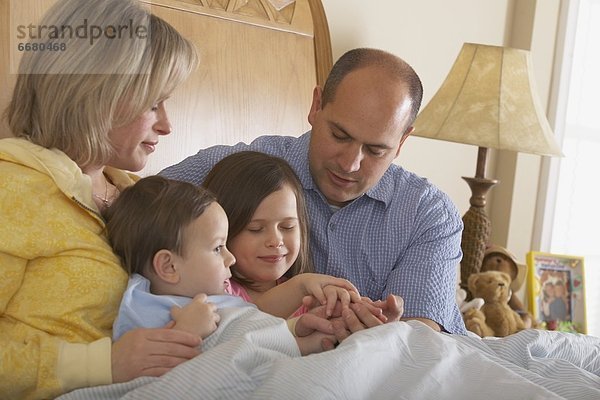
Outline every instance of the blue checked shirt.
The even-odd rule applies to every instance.
[[[162,171],[163,176],[200,185],[212,167],[225,156],[243,150],[259,151],[285,159],[295,171],[303,186],[308,209],[310,228],[310,247],[317,272],[345,278],[354,283],[362,295],[375,299],[384,299],[390,294],[400,295],[404,300],[404,317],[418,317],[431,319],[441,325],[446,332],[466,334],[464,323],[456,303],[457,267],[462,256],[460,248],[462,221],[455,206],[445,194],[425,180],[393,163],[374,188],[341,209],[334,211],[317,188],[310,174],[308,160],[308,148],[310,137],[309,132],[300,137],[270,136],[259,137],[250,144],[240,143],[233,146],[216,146],[203,150],[179,163]]]

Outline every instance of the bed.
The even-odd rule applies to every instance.
[[[297,347],[283,320],[265,314],[252,307],[227,307],[219,310],[221,321],[218,329],[203,343],[203,353],[159,378],[144,377],[125,383],[77,390],[60,397],[60,400],[117,399],[322,399],[598,399],[600,395],[600,341],[591,337],[562,334],[555,332],[530,330],[502,339],[485,339],[439,334],[418,321],[391,323],[353,334],[335,349],[323,353],[300,357]]]
[[[600,399],[600,339],[588,336],[535,330],[527,330],[503,339],[455,336],[434,332],[418,321],[392,323],[355,333],[331,351],[302,357],[283,320],[262,313],[252,307],[223,307],[219,329],[203,343],[203,353],[160,378],[143,377],[127,383],[80,389],[64,395],[61,399],[239,398],[244,399],[284,398],[289,399],[404,399],[427,398],[458,399],[501,398],[516,399]],[[168,103],[174,133],[164,138],[143,174],[153,174],[206,146],[250,140],[261,134],[299,135],[309,129],[307,118],[313,86],[323,83],[332,61],[328,28],[321,2],[317,0],[145,0],[155,13],[173,24],[181,33],[195,42],[201,57],[200,67]],[[9,87],[14,80],[7,72],[7,57],[2,57],[2,87]],[[8,50],[4,39],[0,52],[6,56]],[[0,106],[4,107],[7,96],[2,94]],[[3,15],[8,3],[2,1]]]

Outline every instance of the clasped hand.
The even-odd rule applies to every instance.
[[[389,322],[400,320],[403,313],[403,300],[400,296],[389,295],[385,301],[373,301],[366,297],[360,297],[357,291],[347,291],[342,288],[334,286],[327,286],[322,289],[326,299],[326,304],[312,296],[307,296],[303,299],[303,303],[310,311],[299,318],[295,326],[295,333],[299,338],[319,338],[321,349],[313,347],[314,351],[333,349],[336,344],[342,341],[355,332]]]

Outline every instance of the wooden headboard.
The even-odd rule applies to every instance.
[[[230,144],[240,141],[248,141],[262,134],[299,135],[310,128],[307,117],[314,85],[323,83],[332,63],[328,26],[320,0],[139,0],[151,7],[152,12],[171,23],[183,35],[194,42],[200,56],[200,66],[166,104],[173,127],[173,134],[163,138],[142,174],[155,173],[204,147],[219,143]],[[7,20],[14,6],[15,0],[0,0],[0,33],[2,37],[0,48],[2,59],[0,66],[2,92],[0,99],[0,108],[4,110],[14,84],[15,76],[10,74],[10,47],[15,41]],[[35,15],[39,15],[57,0],[23,0],[24,4],[30,3]],[[1,136],[6,136],[6,125],[4,120]]]

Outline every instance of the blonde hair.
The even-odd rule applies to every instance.
[[[81,167],[106,164],[114,151],[108,138],[109,129],[128,124],[154,105],[167,97],[196,67],[198,60],[194,46],[165,21],[151,14],[133,0],[101,0],[95,1],[65,0],[59,2],[47,12],[39,26],[61,29],[61,35],[46,28],[44,37],[36,41],[48,46],[61,44],[65,51],[31,51],[23,54],[13,95],[5,114],[13,134],[47,148],[56,148],[64,152]],[[84,26],[90,29],[101,29],[104,34],[96,38],[82,38],[64,29]],[[114,28],[130,26],[125,35]],[[147,35],[133,35],[133,27],[143,32]]]

